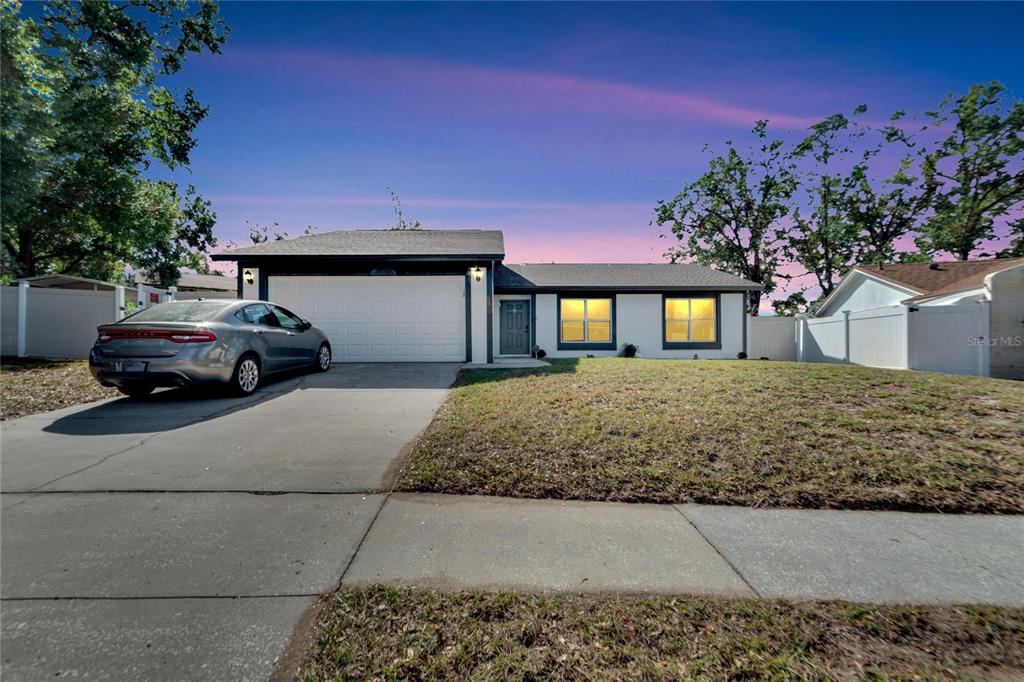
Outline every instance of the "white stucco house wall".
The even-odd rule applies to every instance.
[[[615,356],[627,343],[638,346],[641,357],[735,358],[746,350],[745,296],[761,286],[736,276],[694,264],[506,264],[503,235],[499,230],[341,230],[294,239],[270,242],[213,255],[213,259],[237,261],[240,298],[275,301],[327,332],[337,362],[492,362],[495,358],[527,357],[541,348],[549,357]]]
[[[815,313],[815,318],[831,318],[894,306],[903,306],[911,313],[920,308],[973,305],[982,302],[987,303],[988,330],[983,335],[988,348],[990,375],[994,377],[1024,379],[1024,258],[926,263],[901,263],[854,267]]]

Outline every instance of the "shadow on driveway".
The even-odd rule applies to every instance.
[[[395,363],[391,364],[336,364],[325,373],[302,370],[274,375],[265,379],[253,396],[238,396],[218,387],[200,387],[163,390],[141,398],[123,398],[102,403],[58,418],[42,429],[46,433],[77,436],[90,436],[160,432],[173,430],[212,418],[225,416],[284,396],[297,390],[316,389],[445,389],[451,386],[455,373],[453,364],[439,363]]]

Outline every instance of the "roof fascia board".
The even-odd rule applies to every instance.
[[[469,261],[494,260],[499,261],[504,258],[504,254],[468,254],[446,255],[396,255],[392,254],[370,255],[321,255],[299,254],[236,254],[231,252],[211,255],[211,259],[215,261],[243,261],[257,263],[263,263],[280,260],[325,261],[365,261],[369,260],[384,261]]]
[[[495,285],[495,294],[538,293],[560,293],[580,291],[585,292],[642,293],[653,293],[668,292],[677,293],[690,291],[703,293],[714,292],[735,292],[756,291],[762,288],[745,285],[688,285],[668,286],[662,285],[624,286],[602,285],[520,286],[499,286]]]
[[[906,299],[901,303],[908,304],[934,302],[946,298],[960,298],[966,295],[983,294],[987,291],[987,286],[978,286],[974,287],[968,287],[953,291],[949,291],[934,295],[919,296]]]

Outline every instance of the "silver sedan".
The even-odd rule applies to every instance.
[[[97,339],[90,353],[90,369],[97,381],[105,386],[113,386],[127,396],[143,396],[160,386],[227,385],[241,394],[249,394],[256,390],[262,377],[273,373],[305,367],[327,371],[332,359],[330,342],[323,332],[284,308],[266,301],[197,300],[165,303],[143,310],[118,322],[98,327]]]

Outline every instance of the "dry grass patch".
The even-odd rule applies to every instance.
[[[919,510],[958,512],[1024,512],[1024,384],[985,378],[883,370],[853,366],[753,361],[588,359],[558,362],[544,370],[465,370],[436,418],[416,448],[398,484],[404,490],[590,500],[722,503],[761,506]]]
[[[0,417],[5,420],[36,413],[49,411],[119,395],[115,389],[103,387],[90,375],[87,361],[81,360],[50,360],[3,358],[0,368]]]
[[[362,679],[387,680],[576,680],[901,680],[1020,679],[1024,674],[1024,609],[938,606],[928,607],[866,606],[836,602],[793,602],[672,597],[651,599],[470,593],[447,594],[426,590],[371,587],[343,590],[334,596],[319,624],[317,638],[302,671],[307,680]]]

